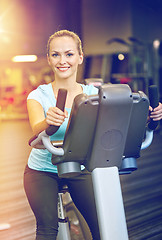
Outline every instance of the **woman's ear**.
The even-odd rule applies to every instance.
[[[83,59],[84,59],[83,53],[78,57],[80,57],[79,62],[79,64],[82,64],[83,63]]]
[[[49,55],[47,53],[47,60],[49,65],[51,66]]]

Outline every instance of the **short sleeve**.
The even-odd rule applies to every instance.
[[[38,88],[29,93],[28,98],[27,96],[27,100],[32,99],[38,101],[42,106],[42,101],[40,92]]]
[[[87,94],[88,95],[93,95],[98,94],[98,88],[97,88],[92,85],[82,85],[83,89],[83,92]]]

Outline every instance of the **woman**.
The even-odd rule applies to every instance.
[[[75,33],[66,30],[62,30],[53,34],[49,39],[47,46],[47,60],[54,73],[54,80],[52,83],[39,86],[38,88],[30,93],[27,100],[27,104],[30,124],[34,134],[37,134],[48,127],[50,125],[60,126],[59,130],[51,137],[51,140],[63,140],[67,125],[71,109],[75,96],[81,93],[85,93],[89,95],[98,93],[98,90],[92,86],[87,86],[77,83],[77,71],[78,67],[83,61],[83,54],[81,41]],[[24,186],[29,203],[36,218],[37,225],[36,238],[38,240],[55,240],[58,232],[57,201],[59,187],[63,184],[67,184],[73,201],[84,217],[88,224],[92,233],[93,239],[100,240],[95,204],[92,185],[91,176],[86,170],[83,170],[81,176],[69,179],[59,179],[56,166],[52,165],[51,160],[52,155],[46,150],[32,149],[28,161],[24,175]],[[67,89],[67,98],[65,106],[65,111],[63,112],[56,107],[56,101],[59,87]]]

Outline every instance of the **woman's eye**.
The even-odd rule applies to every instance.
[[[59,55],[57,53],[53,53],[52,56],[53,57],[57,57]]]
[[[72,53],[68,53],[67,56],[69,57],[74,55]]]

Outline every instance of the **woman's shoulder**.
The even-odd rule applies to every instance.
[[[89,85],[81,84],[81,85],[83,89],[83,93],[87,93],[85,94],[90,95],[98,94],[98,88],[94,87],[93,85]]]
[[[29,99],[31,97],[40,95],[44,94],[42,95],[49,94],[49,92],[51,89],[51,83],[47,84],[44,84],[40,85],[35,89],[29,93],[28,98]]]
[[[47,83],[49,84],[43,84],[38,86],[37,90],[40,91],[45,92],[50,90],[52,86],[51,83]]]

